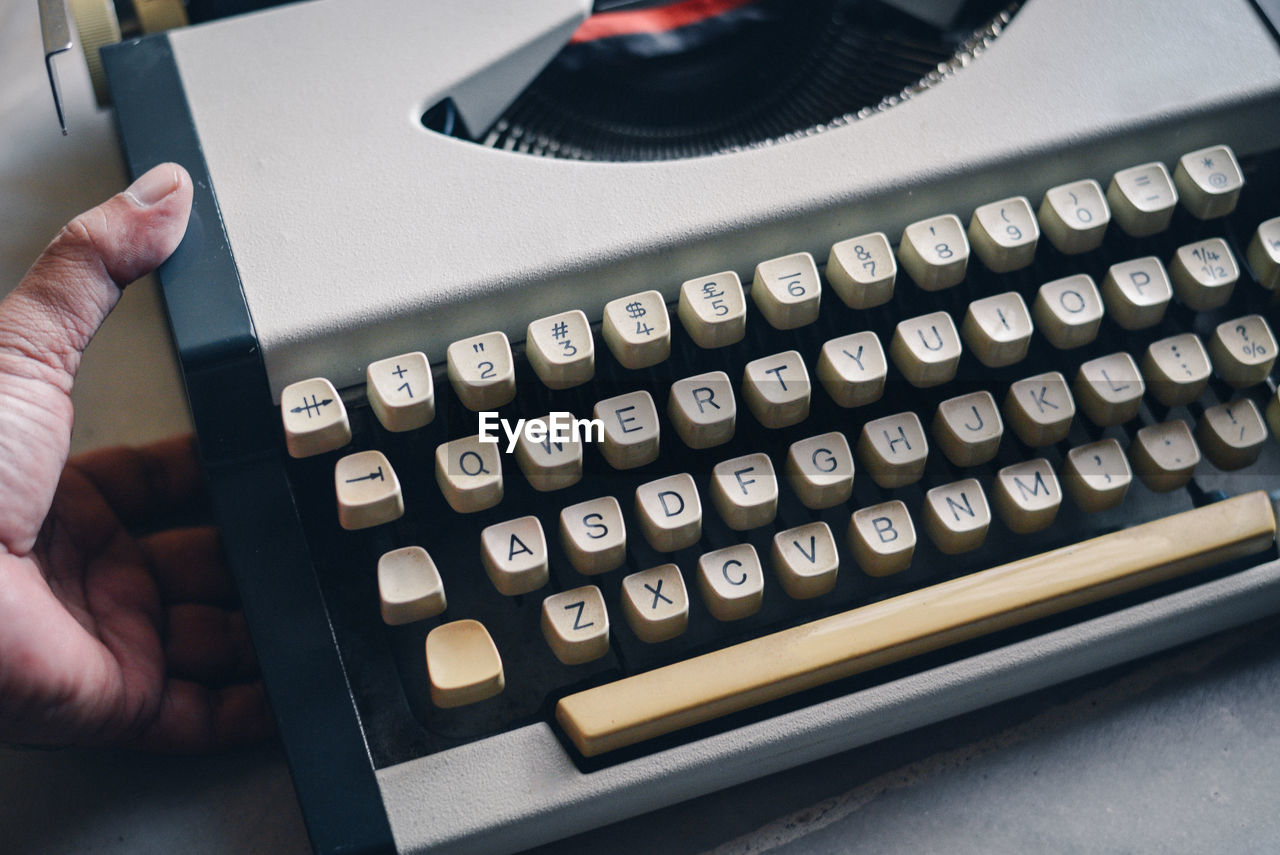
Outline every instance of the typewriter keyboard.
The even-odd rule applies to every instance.
[[[384,766],[537,721],[551,722],[581,764],[609,762],[843,692],[876,679],[1070,623],[1258,561],[1276,548],[1273,498],[1280,496],[1280,401],[1275,388],[1280,275],[1280,155],[1244,160],[1218,145],[1166,164],[1150,163],[1049,189],[1039,201],[1018,196],[910,224],[900,235],[866,234],[837,242],[824,260],[803,252],[760,261],[751,279],[713,270],[669,293],[646,289],[609,302],[599,318],[565,305],[529,320],[523,343],[496,331],[450,342],[445,365],[430,366],[422,353],[391,354],[368,366],[367,387],[340,391],[318,377],[285,388],[281,409],[291,475],[336,636],[376,766]]]

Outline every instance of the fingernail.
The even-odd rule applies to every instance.
[[[157,204],[177,189],[179,183],[176,170],[170,165],[162,164],[151,169],[135,180],[125,192],[129,196],[141,207],[149,207]]]

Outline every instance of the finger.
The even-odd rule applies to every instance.
[[[72,220],[54,239],[13,292],[0,305],[0,352],[7,351],[51,370],[66,392],[78,366],[81,352],[119,298],[122,288],[155,268],[178,246],[186,227],[193,191],[188,173],[176,164],[161,164],[138,178],[128,189]]]
[[[68,464],[88,479],[113,509],[121,523],[127,527],[134,527],[165,518],[206,501],[204,476],[197,455],[193,436],[186,435],[163,440],[146,446],[108,448],[76,456]]]
[[[144,537],[139,542],[150,563],[154,577],[164,600],[171,603],[201,603],[213,605],[233,605],[237,600],[237,590],[225,561],[219,530],[211,526],[199,526],[167,530]]]
[[[134,747],[151,751],[170,753],[204,753],[263,741],[274,733],[275,726],[261,681],[212,689],[195,682],[171,679],[166,684],[157,716],[133,743]]]
[[[171,607],[168,614],[168,629],[164,647],[169,673],[176,677],[217,685],[243,682],[257,676],[258,668],[244,613],[200,604],[182,604]]]

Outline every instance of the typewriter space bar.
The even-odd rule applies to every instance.
[[[582,755],[594,756],[886,664],[1167,579],[1226,560],[1267,550],[1276,536],[1276,519],[1268,495],[1257,491],[870,604],[568,696],[557,704],[556,718]]]

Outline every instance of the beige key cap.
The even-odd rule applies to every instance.
[[[714,467],[711,482],[711,497],[718,512],[728,527],[737,531],[749,530],[772,522],[776,515],[778,498],[778,482],[771,462],[767,454],[755,453],[721,462]]]
[[[899,264],[921,289],[928,291],[936,291],[951,287],[962,281],[966,271],[969,254],[969,245],[961,221],[955,215],[947,214],[907,225],[901,238],[898,253]]]
[[[1132,480],[1132,472],[1122,447],[1115,439],[1105,439],[1071,449],[1068,453],[1063,468],[1062,484],[1077,506],[1088,514],[1111,509],[1121,504]]]
[[[1144,355],[1141,368],[1144,379],[1152,396],[1164,406],[1171,407],[1186,404],[1197,399],[1207,384],[1211,372],[1209,356],[1197,335],[1190,333],[1185,333],[1160,340],[1151,344]]]
[[[452,708],[482,701],[501,693],[505,685],[503,666],[496,647],[486,628],[478,621],[466,619],[440,625],[429,632],[426,638],[425,649],[431,699],[438,708]]]
[[[887,372],[885,355],[878,337],[874,332],[864,331],[829,340],[822,346],[817,367],[818,379],[836,404],[846,408],[868,404],[880,399],[884,390]]]
[[[910,565],[916,543],[915,529],[905,504],[898,499],[860,509],[852,514],[846,541],[859,567],[868,575],[882,577],[902,571]]]
[[[514,363],[508,339],[503,332],[491,332],[451,343],[447,351],[447,368],[450,382],[463,405],[472,411],[495,410],[513,400],[515,395],[515,380]]]
[[[749,362],[744,370],[743,395],[749,409],[758,421],[767,428],[784,428],[801,422],[808,417],[811,393],[811,383],[807,370],[799,353],[795,351],[786,351]]]
[[[281,392],[282,417],[287,449],[292,458],[302,458],[320,454],[343,447],[351,441],[351,429],[344,404],[330,381],[323,378],[314,378],[290,384]]]
[[[1099,184],[1091,178],[1058,186],[1048,190],[1042,200],[1038,213],[1040,225],[1045,235],[1060,252],[1070,255],[1088,252],[1101,245],[1111,215],[1109,206]]]
[[[594,340],[587,316],[581,310],[572,310],[536,320],[528,325],[526,335],[526,355],[534,372],[546,387],[557,390],[570,388],[586,382],[594,376]]]
[[[1260,410],[1252,400],[1244,398],[1207,408],[1197,423],[1195,435],[1198,444],[1210,461],[1218,468],[1225,471],[1237,470],[1253,464],[1259,457],[1267,438],[1267,429]]]
[[[1258,491],[923,588],[569,695],[558,702],[555,716],[575,746],[585,756],[595,756],[910,657],[1007,628],[1237,558],[1273,549],[1277,522],[1267,495]]]
[[[559,411],[543,417],[527,420],[516,441],[515,453],[518,465],[531,486],[540,493],[567,488],[581,480],[583,469],[583,453],[582,434],[575,426],[575,420],[571,413]],[[587,428],[588,439],[598,438]]]
[[[1149,256],[1110,266],[1102,287],[1102,295],[1108,314],[1117,325],[1127,330],[1136,330],[1154,326],[1162,320],[1172,296],[1172,288],[1165,270],[1159,259],[1153,256]]]
[[[1184,245],[1177,250],[1169,266],[1169,274],[1175,295],[1183,304],[1196,311],[1207,311],[1224,305],[1230,298],[1239,277],[1239,269],[1228,245],[1220,238],[1213,238]]]
[[[604,340],[618,362],[626,369],[639,369],[649,367],[666,360],[670,353],[670,322],[665,301],[658,291],[650,290],[611,301],[605,305],[602,333]]]
[[[1001,468],[996,476],[993,495],[993,502],[997,513],[1005,526],[1015,533],[1026,534],[1042,530],[1053,524],[1062,502],[1062,489],[1051,465],[1043,457]]]
[[[380,451],[370,450],[345,456],[337,462],[334,473],[339,522],[344,529],[355,530],[371,527],[398,519],[404,514],[404,504],[399,481],[387,458]]]
[[[1255,277],[1263,288],[1273,292],[1280,292],[1280,217],[1275,217],[1260,224],[1254,234],[1247,250],[1247,259]]]
[[[978,391],[946,400],[940,403],[931,426],[932,436],[950,462],[957,467],[977,466],[992,460],[997,454],[1004,430],[1003,422],[994,399],[988,391]]]
[[[1131,356],[1123,351],[1085,362],[1080,366],[1073,384],[1074,396],[1081,411],[1096,425],[1102,427],[1122,424],[1136,417],[1146,388],[1141,372]]]
[[[730,379],[723,371],[715,371],[676,381],[671,387],[668,403],[667,413],[677,434],[688,447],[695,449],[705,449],[728,442],[733,437],[736,425],[736,401]]]
[[[1038,291],[1032,310],[1035,326],[1054,347],[1065,350],[1085,345],[1095,340],[1103,317],[1103,303],[1094,281],[1086,274],[1079,274],[1044,284]]]
[[[655,404],[647,391],[640,390],[597,402],[592,415],[604,424],[604,440],[598,447],[606,460],[614,469],[625,470],[643,466],[657,459],[660,445],[660,429]]]
[[[896,367],[913,386],[925,388],[947,383],[955,377],[961,354],[960,338],[949,313],[940,311],[902,321],[897,325],[890,347],[890,355]]]
[[[701,538],[702,508],[700,498],[693,478],[688,473],[679,473],[641,485],[635,491],[635,508],[644,536],[651,547],[660,552],[671,552],[694,545]]]
[[[543,587],[548,582],[548,554],[545,537],[541,524],[536,516],[527,516],[483,528],[481,535],[481,553],[482,563],[491,581],[498,592],[507,596],[515,596],[528,593]]]
[[[690,337],[698,346],[707,349],[722,347],[741,341],[745,334],[746,316],[746,303],[743,288],[736,272],[727,271],[684,282],[681,288],[677,312],[683,326]]]
[[[1032,263],[1040,233],[1039,226],[1027,198],[1019,196],[981,206],[975,210],[969,224],[968,238],[974,252],[992,272],[1001,273],[1023,268]]]
[[[821,294],[820,281],[814,260],[808,252],[801,252],[763,262],[756,267],[751,294],[756,306],[772,327],[782,330],[793,329],[812,323],[818,316]]]
[[[961,332],[966,346],[984,366],[994,368],[1015,364],[1025,358],[1030,344],[1033,329],[1031,317],[1023,298],[1016,292],[1012,291],[973,301],[969,306],[962,324]]]
[[[584,586],[549,596],[543,600],[540,623],[544,637],[558,660],[564,665],[575,665],[597,660],[609,652],[609,620],[604,600],[599,588],[595,586]]]
[[[960,554],[980,547],[985,541],[991,521],[990,509],[980,483],[975,479],[970,478],[936,487],[926,493],[924,505],[924,529],[939,550],[945,554]]]
[[[596,575],[616,569],[624,564],[626,553],[626,528],[619,502],[612,496],[605,496],[563,508],[559,518],[560,541],[572,567],[583,575]]]
[[[622,582],[622,601],[624,616],[629,627],[640,640],[647,643],[657,643],[677,637],[687,629],[689,613],[688,595],[680,570],[675,564],[665,564],[626,576]]]
[[[498,505],[504,493],[500,455],[497,443],[481,442],[478,436],[471,436],[442,444],[436,448],[435,463],[436,480],[446,501],[453,510],[460,513],[476,512]]]
[[[855,309],[868,309],[885,304],[892,298],[897,272],[897,264],[887,238],[883,233],[877,232],[839,242],[833,245],[827,262],[826,276],[833,289],[846,305]]]
[[[1129,448],[1129,454],[1134,470],[1145,485],[1154,492],[1166,492],[1181,488],[1187,484],[1200,460],[1200,452],[1186,423],[1180,419],[1140,428]]]
[[[1131,237],[1143,237],[1159,233],[1168,227],[1179,197],[1164,163],[1152,162],[1116,172],[1108,188],[1106,196],[1115,221]]]
[[[918,415],[909,411],[864,423],[856,448],[857,459],[878,486],[885,489],[903,486],[917,482],[923,474],[928,451],[928,445]]]
[[[1280,389],[1272,396],[1266,410],[1266,419],[1271,432],[1274,437],[1280,438]]]
[[[852,492],[854,469],[852,453],[843,432],[831,432],[795,442],[789,448],[785,466],[787,478],[792,489],[805,507],[818,510],[836,506],[848,500]]]
[[[1275,363],[1277,354],[1277,341],[1268,323],[1261,315],[1254,314],[1225,322],[1217,326],[1209,344],[1209,353],[1215,373],[1225,382],[1235,388],[1242,388],[1266,381]]]
[[[771,548],[771,565],[777,579],[787,595],[794,599],[809,599],[829,592],[834,588],[837,578],[839,559],[836,544],[829,526],[824,522],[818,521],[785,530],[774,535]]]
[[[699,591],[704,604],[713,617],[720,621],[738,620],[754,614],[759,610],[763,600],[763,573],[756,550],[749,544],[741,544],[705,553],[699,558],[697,575]]]
[[[1054,444],[1066,438],[1075,412],[1075,404],[1065,379],[1060,372],[1049,372],[1012,383],[1004,402],[1003,412],[1005,419],[1021,441],[1030,447],[1041,447]]]
[[[1189,153],[1180,158],[1174,173],[1174,182],[1179,192],[1184,207],[1196,218],[1203,220],[1224,216],[1234,210],[1243,184],[1243,175],[1232,150],[1226,145],[1217,145]]]
[[[371,363],[366,370],[366,393],[371,409],[384,428],[393,432],[402,432],[417,429],[431,422],[436,414],[432,373],[426,357],[422,352],[414,352]]]
[[[401,625],[431,618],[441,614],[447,606],[444,586],[436,565],[427,552],[419,546],[409,546],[387,552],[380,557],[377,567],[377,575],[382,618],[387,625]]]

